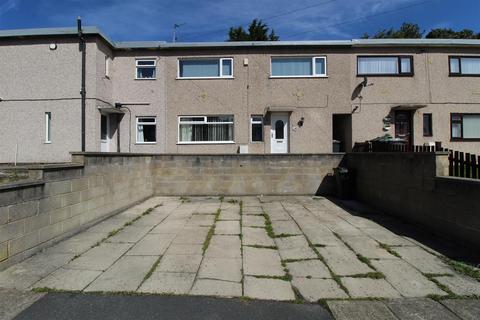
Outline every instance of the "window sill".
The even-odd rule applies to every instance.
[[[303,78],[307,79],[316,78],[326,78],[330,77],[327,75],[312,75],[310,76],[307,75],[303,76],[269,76],[269,79],[299,79]]]
[[[153,145],[157,144],[157,142],[136,142],[135,145]]]
[[[235,142],[233,141],[204,141],[200,142],[177,142],[177,145],[203,145],[220,144],[235,144]]]
[[[52,142],[50,141],[46,142],[43,143],[45,144],[52,144]]]
[[[148,80],[157,80],[157,78],[134,78],[134,80],[143,80],[141,81]]]
[[[451,138],[450,141],[453,142],[480,142],[480,138]]]
[[[452,78],[459,77],[459,78],[466,77],[480,77],[480,74],[454,74],[450,73],[449,76],[450,77],[454,77]]]
[[[250,141],[250,144],[263,144],[266,142],[262,141]]]
[[[220,80],[230,80],[235,78],[232,76],[228,76],[230,77],[176,77],[176,80],[211,80],[215,79]]]
[[[370,77],[414,77],[414,74],[357,74],[357,78]]]

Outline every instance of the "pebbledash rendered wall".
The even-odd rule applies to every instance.
[[[61,165],[29,166],[31,170],[39,170],[38,180],[28,181],[18,181],[12,184],[0,186],[0,270],[22,260],[40,250],[96,223],[153,195],[206,195],[210,196],[229,195],[273,195],[328,194],[333,192],[332,169],[340,164],[345,154],[273,155],[170,155],[102,153],[72,154],[72,163]]]
[[[480,180],[448,177],[448,155],[444,153],[349,153],[346,158],[347,167],[355,173],[355,189],[357,199],[379,209],[384,212],[401,218],[412,223],[423,225],[426,229],[438,235],[472,247],[478,247],[480,243]]]

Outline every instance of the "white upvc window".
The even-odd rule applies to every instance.
[[[413,76],[413,56],[357,56],[357,75],[360,76]]]
[[[112,59],[107,55],[105,57],[105,77],[109,78],[110,77],[111,67],[111,63]]]
[[[136,70],[135,79],[147,79],[152,80],[156,79],[156,60],[154,59],[136,59]]]
[[[136,144],[152,144],[156,143],[156,117],[147,117],[142,116],[136,118]]]
[[[250,126],[251,128],[250,132],[251,138],[251,142],[263,142],[263,116],[261,115],[252,115],[250,119]]]
[[[204,79],[227,78],[233,78],[233,58],[182,58],[178,60],[177,77],[179,79]]]
[[[51,112],[45,112],[45,143],[51,143]]]
[[[225,143],[234,143],[234,115],[211,115],[207,116],[178,116],[178,144],[194,144]]]
[[[308,77],[327,77],[327,58],[324,56],[307,57],[303,56],[290,56],[286,57],[282,56],[283,57],[271,57],[271,70],[270,77],[273,78]]]

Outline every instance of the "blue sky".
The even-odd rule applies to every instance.
[[[99,27],[111,38],[117,41],[140,40],[160,40],[171,41],[173,23],[186,23],[178,29],[178,41],[224,41],[230,26],[246,25],[254,18],[260,18],[274,28],[281,40],[344,39],[358,38],[365,32],[372,34],[381,28],[397,27],[406,21],[418,23],[424,31],[438,27],[469,28],[480,32],[480,0],[297,0],[139,0],[133,1],[121,0],[0,0],[0,29],[7,29],[74,26],[77,15],[81,15],[85,25],[94,25]]]

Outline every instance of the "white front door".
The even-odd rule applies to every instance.
[[[288,122],[289,118],[289,113],[271,113],[271,153],[288,153],[288,138],[289,134],[288,130],[289,126]]]
[[[109,133],[109,116],[107,115],[101,114],[101,128],[100,133],[101,137],[101,152],[108,152],[109,150],[109,144],[110,140]]]

